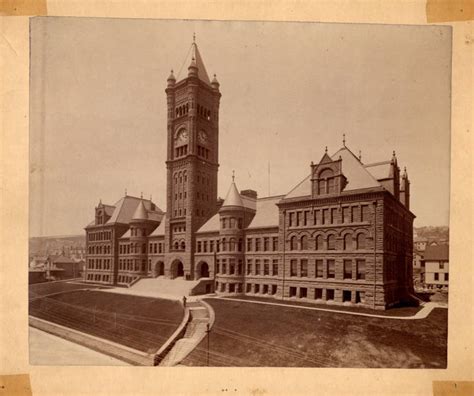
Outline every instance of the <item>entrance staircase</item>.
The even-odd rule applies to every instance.
[[[180,364],[199,344],[207,334],[208,325],[210,327],[214,324],[207,306],[198,300],[187,304],[187,309],[189,309],[191,319],[188,323],[183,337],[176,342],[173,347],[159,365],[162,366],[175,366]]]
[[[180,300],[185,296],[187,297],[191,295],[192,289],[200,282],[199,280],[193,281],[186,280],[182,277],[171,279],[162,276],[155,278],[144,278],[140,280],[129,289],[136,294],[147,294],[169,299]]]

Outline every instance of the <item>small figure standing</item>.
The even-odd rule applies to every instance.
[[[187,301],[186,296],[183,296],[183,301],[182,299],[183,303],[183,307],[185,308],[186,307],[186,303]]]

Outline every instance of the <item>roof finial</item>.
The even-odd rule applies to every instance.
[[[328,150],[327,146],[325,146],[325,152],[327,155]]]
[[[235,178],[235,170],[233,170],[232,173],[232,182],[234,182]]]
[[[125,188],[125,196],[127,196],[127,188]]]
[[[393,157],[397,156],[396,155],[396,153],[394,149],[393,151]]]
[[[362,157],[361,150],[359,150],[359,157],[358,155],[359,161],[361,161]]]
[[[193,34],[193,43],[195,43],[196,37],[195,31]]]
[[[343,135],[343,146],[346,147],[346,145],[345,132]]]

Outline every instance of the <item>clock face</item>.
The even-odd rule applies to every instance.
[[[186,130],[185,129],[181,129],[177,134],[175,140],[177,145],[178,144],[182,144],[187,143],[188,139],[188,134]]]
[[[200,142],[206,144],[208,141],[208,137],[207,133],[204,130],[200,130],[198,134],[198,138]]]

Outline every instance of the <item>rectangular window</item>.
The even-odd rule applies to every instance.
[[[301,287],[300,290],[300,296],[298,297],[303,298],[307,298],[307,288],[303,287]]]
[[[249,284],[246,284],[246,292],[249,293],[251,292],[251,286],[253,285]]]
[[[268,251],[269,249],[269,239],[268,237],[264,237],[264,251]]]
[[[358,259],[356,260],[357,270],[357,279],[361,280],[365,279],[366,267],[365,259]]]
[[[222,262],[222,273],[225,274],[226,274],[226,259],[223,259]]]
[[[209,250],[211,253],[214,252],[214,241],[212,240],[210,241],[209,242]]]
[[[323,273],[324,275],[323,268],[323,260],[319,259],[315,262],[316,269],[315,274],[316,272],[316,277],[321,278],[323,278]]]
[[[443,270],[444,268],[444,263],[440,262],[439,265],[439,269]]]
[[[309,211],[304,211],[303,216],[303,225],[306,226],[308,225]]]
[[[437,281],[439,280],[439,273],[434,273],[434,280]]]
[[[289,227],[292,227],[294,224],[294,219],[295,213],[291,212],[289,214]]]
[[[445,281],[449,281],[449,273],[445,273],[444,275],[444,279]]]
[[[249,258],[247,261],[247,274],[249,275],[251,274],[252,262]]]
[[[315,291],[315,299],[322,299],[323,295],[323,290],[320,288],[316,288]]]
[[[322,224],[328,224],[329,220],[329,210],[327,209],[323,209],[322,212]]]
[[[330,213],[331,211],[331,220],[330,218],[331,224],[336,224],[337,208],[331,208]]]
[[[231,259],[233,258],[229,259],[229,272],[231,275],[235,274],[235,259]]]
[[[314,210],[313,215],[314,216],[313,223],[314,225],[318,225],[321,224],[320,215],[320,211],[318,210]]]
[[[200,253],[201,251],[201,241],[198,241],[197,244],[197,252]]]
[[[277,251],[278,249],[278,237],[273,237],[272,242],[272,249],[273,251]]]
[[[327,289],[326,292],[326,300],[330,301],[334,300],[334,289]]]
[[[333,259],[328,259],[327,262],[327,274],[328,278],[335,278],[335,260]]]
[[[217,260],[216,265],[216,273],[219,273],[220,267],[219,260]]]
[[[247,251],[252,251],[252,240],[251,238],[247,238]]]
[[[255,293],[259,293],[260,289],[260,285],[259,284],[255,284],[254,294]]]
[[[261,240],[260,238],[256,238],[255,241],[255,251],[257,251],[257,252],[261,250]]]
[[[365,303],[365,292],[361,291],[356,291],[356,303]]]
[[[207,241],[203,241],[203,252],[206,253],[207,251]]]
[[[361,208],[361,222],[365,222],[369,220],[369,209],[368,205],[362,205]]]
[[[351,294],[352,294],[350,290],[344,290],[343,293],[343,302],[350,302],[351,300]]]
[[[296,212],[296,226],[300,226],[301,224],[301,212],[297,211],[299,212]]]
[[[274,295],[276,294],[277,290],[277,285],[271,285],[271,294]]]
[[[295,287],[290,287],[289,290],[289,296],[292,297],[296,297],[297,292],[297,288]]]
[[[257,259],[255,261],[255,275],[260,275],[260,261],[261,260]]]
[[[270,275],[269,271],[270,263],[269,265],[269,260],[265,259],[267,260],[264,260],[264,275],[266,276]]]
[[[290,262],[290,276],[297,276],[297,261],[296,259],[292,259]]]
[[[343,262],[344,269],[343,267],[344,273],[344,279],[352,279],[352,260],[347,260],[346,258]]]
[[[308,275],[308,260],[306,259],[301,259],[300,266],[301,273],[300,274],[301,277],[307,277]]]
[[[267,286],[266,284],[262,286],[262,294],[268,294],[268,284]]]
[[[275,259],[274,261],[273,259],[272,268],[273,266],[272,270],[272,274],[273,276],[277,276],[278,274],[278,260]]]

